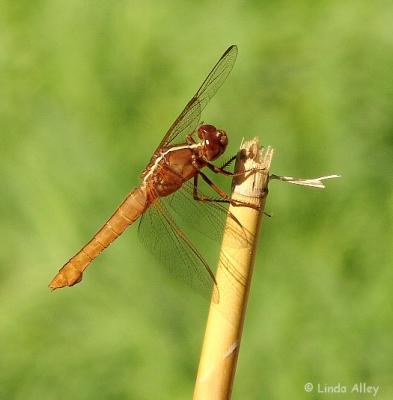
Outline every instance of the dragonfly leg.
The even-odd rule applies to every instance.
[[[225,163],[223,167],[219,167],[214,165],[214,164],[207,162],[206,166],[215,173],[222,174],[226,176],[232,176],[232,177],[236,176],[240,176],[245,174],[249,172],[251,173],[255,173],[255,172],[264,170],[264,168],[260,169],[257,168],[238,172],[237,173],[229,171],[228,172],[225,168],[226,164],[230,165],[229,164],[234,161],[231,159],[226,163]]]
[[[200,201],[204,201],[221,202],[230,203],[231,201],[228,195],[209,179],[204,173],[200,172],[196,175],[194,177],[194,189],[193,193],[194,199]],[[214,199],[201,195],[198,191],[198,175],[200,175],[205,182],[222,198],[219,199]]]
[[[207,162],[207,167],[215,173],[219,173],[228,176],[235,176],[235,173],[230,171],[225,170],[225,167],[220,167],[216,166],[213,164],[209,162],[208,164]]]
[[[222,164],[220,168],[223,169],[230,165],[231,163],[232,165],[232,162],[236,159],[237,155],[235,155],[233,156],[223,164]]]
[[[248,203],[232,199],[213,182],[203,173],[199,171],[199,174],[194,176],[194,187],[193,196],[195,200],[203,202],[216,202],[229,203],[235,206],[244,206],[253,208],[259,211],[259,207]],[[217,199],[213,199],[205,196],[201,196],[198,192],[198,175],[201,175],[202,179],[222,198]]]

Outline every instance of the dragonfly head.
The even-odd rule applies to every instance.
[[[224,153],[228,144],[228,140],[226,132],[215,127],[211,125],[204,124],[204,125],[199,126],[197,133],[198,133],[198,137],[202,140],[202,149],[203,155],[207,161],[212,161],[216,159]]]

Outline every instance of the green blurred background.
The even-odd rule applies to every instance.
[[[0,3],[0,241],[0,399],[191,399],[203,334],[208,303],[172,277],[148,253],[137,239],[137,226],[133,226],[94,263],[80,286],[51,293],[46,286],[63,263],[85,243],[138,181],[140,173],[160,139],[225,49],[234,42],[239,46],[239,57],[231,75],[202,118],[227,130],[231,138],[229,153],[235,153],[242,138],[258,137],[275,148],[272,173],[308,177],[340,172],[344,178],[329,182],[325,192],[272,181],[267,208],[275,217],[264,220],[234,390],[233,399],[364,399],[371,395],[304,393],[305,383],[351,386],[359,382],[380,386],[377,399],[393,399],[393,280],[392,255],[393,195],[392,186],[393,132],[393,9],[391,1],[293,1],[161,2],[46,0],[38,1],[4,1]]]

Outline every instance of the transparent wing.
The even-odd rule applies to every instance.
[[[211,201],[203,202],[195,200],[193,195],[194,187],[193,182],[188,181],[183,184],[182,188],[171,195],[162,199],[189,227],[220,243],[225,230],[228,237],[227,242],[234,248],[244,247],[248,245],[247,232],[233,214],[228,211],[228,206],[224,203]],[[207,198],[213,200],[212,196],[203,191],[199,186],[197,192],[199,198]]]
[[[182,230],[177,225],[167,209],[161,199],[157,199],[152,206],[147,209],[143,215],[138,228],[139,237],[142,242],[148,249],[162,264],[166,265],[173,274],[206,297],[210,298],[213,290],[214,300],[218,303],[218,291],[215,283],[215,279],[210,267]]]
[[[238,296],[238,287],[246,285],[246,278],[241,271],[238,270],[233,262],[233,254],[236,254],[236,249],[250,248],[250,242],[252,235],[237,219],[233,214],[229,212],[226,203],[212,202],[202,202],[194,199],[194,186],[192,182],[188,181],[183,184],[182,188],[170,195],[161,199],[165,206],[178,216],[179,224],[182,222],[189,228],[202,234],[212,239],[219,245],[222,241],[224,232],[226,246],[232,248],[231,257],[222,248],[220,252],[220,282],[225,285],[226,291],[220,291],[220,299],[230,303]],[[201,197],[213,199],[215,192],[210,195],[210,191],[203,189],[198,185],[197,193],[199,198]],[[228,290],[231,286],[234,290]],[[226,316],[230,320],[231,316]],[[225,299],[221,296],[226,295]]]
[[[236,60],[238,50],[236,45],[231,45],[225,52],[211,71],[197,92],[189,102],[179,116],[171,126],[158,147],[158,148],[166,146],[175,140],[179,135],[184,143],[185,137],[196,129],[199,122],[202,111],[224,82],[232,69]]]

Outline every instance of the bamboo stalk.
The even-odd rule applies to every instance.
[[[243,206],[230,206],[229,210],[237,218],[244,228],[247,236],[244,246],[234,247],[227,229],[225,230],[216,277],[219,294],[219,302],[211,302],[194,392],[193,400],[230,399],[239,350],[249,291],[255,258],[259,229],[263,214],[269,177],[269,171],[273,150],[269,146],[266,150],[260,149],[257,139],[243,143],[239,153],[235,169],[236,172],[254,170],[258,168],[258,172],[249,173],[234,178],[232,199],[256,206],[260,209]],[[228,217],[227,228],[234,222]]]

